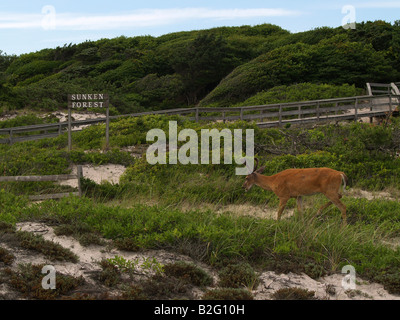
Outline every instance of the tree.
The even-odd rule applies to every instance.
[[[373,48],[377,51],[383,51],[388,49],[392,40],[393,32],[393,28],[391,24],[381,20],[379,20],[372,22],[371,21],[358,23],[357,22],[356,29],[352,30],[348,30],[347,33],[351,41],[368,43],[372,44]]]
[[[16,56],[14,55],[8,55],[1,50],[0,51],[0,72],[5,72],[8,67],[16,58]]]
[[[394,22],[393,29],[393,35],[390,47],[388,51],[388,57],[393,61],[392,63],[398,72],[400,72],[400,20],[398,20]]]
[[[188,105],[196,104],[199,100],[202,97],[218,83],[233,67],[232,58],[229,52],[227,43],[221,36],[217,37],[213,34],[199,34],[194,40],[180,50],[177,50],[174,55],[172,65],[176,73],[182,77],[184,85],[184,89]]]
[[[88,64],[92,64],[96,63],[100,61],[100,57],[98,54],[98,48],[94,46],[83,50],[78,54],[76,55],[77,59],[78,59],[83,62]]]
[[[176,108],[185,104],[183,93],[183,83],[181,77],[177,74],[163,76],[159,77],[155,74],[148,74],[143,78],[135,82],[132,86],[135,92],[141,95],[143,99],[142,104],[148,108],[158,108],[155,106],[160,106],[159,109]]]

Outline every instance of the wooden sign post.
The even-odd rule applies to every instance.
[[[86,108],[106,108],[106,148],[109,148],[109,94],[69,94],[68,97],[68,151],[71,151],[72,147],[72,134],[71,136],[72,128],[72,124],[71,109]]]

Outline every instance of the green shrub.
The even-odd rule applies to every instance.
[[[102,270],[97,274],[93,277],[97,280],[104,284],[105,286],[110,287],[114,287],[122,282],[121,273],[118,268],[118,267],[114,265],[109,261],[106,259],[102,259],[99,263],[100,266]]]
[[[313,291],[309,291],[308,289],[298,288],[283,288],[274,292],[272,296],[274,300],[314,300],[315,298],[315,292]]]
[[[37,115],[33,114],[28,114],[24,115],[18,116],[17,117],[10,119],[2,121],[0,121],[0,128],[9,128],[23,126],[33,125],[40,124],[53,123],[57,123],[58,119],[54,117],[50,116],[44,117],[38,117]]]
[[[183,261],[176,261],[178,262],[164,265],[164,271],[166,276],[172,276],[186,281],[196,286],[209,286],[213,284],[213,279],[209,274],[199,267],[191,263],[187,263]]]
[[[265,91],[258,92],[258,93],[241,103],[237,106],[245,106],[260,105],[280,103],[291,102],[325,99],[356,96],[361,94],[363,90],[355,88],[355,86],[346,84],[340,85],[322,84],[304,83],[297,84],[277,86]]]
[[[72,293],[70,292],[84,283],[83,277],[77,278],[57,272],[56,279],[56,287],[54,290],[44,289],[42,286],[43,273],[41,272],[44,265],[26,264],[19,264],[18,270],[14,271],[10,269],[6,269],[4,273],[6,277],[6,282],[12,287],[23,294],[24,298],[31,298],[43,300],[54,300]]]
[[[17,77],[22,80],[26,79],[33,76],[40,74],[48,74],[50,73],[61,64],[59,63],[61,62],[55,61],[36,60],[24,65],[17,70],[16,70],[15,74],[19,76]]]
[[[157,274],[141,282],[140,281],[140,285],[142,296],[148,297],[146,299],[153,300],[172,299],[176,300],[189,299],[193,300],[194,298],[192,291],[192,287],[186,281],[179,278],[171,277],[167,277],[161,274]]]
[[[240,263],[236,264],[230,264],[220,270],[219,275],[220,279],[218,285],[221,287],[239,288],[243,287],[252,288],[256,288],[258,284],[258,277],[251,266],[247,263]]]
[[[201,102],[202,106],[215,103],[221,106],[227,106],[244,101],[262,90],[267,90],[280,85],[289,85],[301,82],[328,83],[333,85],[352,84],[359,88],[364,87],[371,77],[383,79],[387,76],[383,70],[394,76],[398,72],[390,66],[389,61],[385,60],[371,45],[352,42],[344,35],[339,35],[323,40],[316,44],[312,45],[299,42],[278,47],[236,68],[215,87]],[[358,68],[362,65],[362,71]]]
[[[59,244],[48,240],[43,239],[42,235],[37,235],[29,232],[21,231],[17,231],[15,234],[20,246],[24,248],[37,251],[41,253],[51,260],[77,262],[78,258],[75,254],[68,249],[63,247]]]
[[[6,265],[11,265],[15,258],[15,256],[6,249],[1,247],[0,248],[0,263],[4,263]]]

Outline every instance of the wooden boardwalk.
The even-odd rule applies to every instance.
[[[275,127],[291,124],[296,125],[300,124],[333,121],[357,120],[368,118],[371,122],[373,117],[381,117],[390,115],[398,108],[400,100],[400,93],[395,84],[384,85],[380,84],[366,84],[370,95],[330,99],[253,106],[214,108],[199,107],[161,110],[114,116],[110,116],[111,120],[126,117],[138,117],[146,115],[182,115],[193,121],[199,122],[232,121],[242,120],[247,121],[255,121],[260,128]],[[0,129],[0,136],[9,136],[0,139],[0,143],[10,143],[56,137],[66,131],[69,122],[60,122],[58,123],[26,126]],[[72,121],[73,128],[105,122],[105,118]],[[384,89],[379,91],[379,95],[374,95],[374,85]],[[29,135],[23,135],[26,133],[34,133]]]

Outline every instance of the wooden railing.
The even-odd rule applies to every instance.
[[[367,88],[367,91],[368,95],[383,95],[390,94],[399,95],[400,93],[398,86],[399,87],[400,86],[400,82],[393,82],[389,84],[379,83],[368,83],[366,84]]]
[[[31,200],[37,200],[54,199],[61,198],[67,196],[71,194],[80,196],[82,195],[81,184],[81,177],[83,176],[82,169],[82,165],[77,165],[77,174],[56,175],[34,176],[0,176],[0,182],[18,182],[25,181],[32,182],[55,181],[61,181],[68,180],[77,179],[78,183],[78,192],[59,193],[53,194],[32,195],[28,197]]]
[[[145,115],[182,115],[195,122],[205,121],[209,122],[214,121],[234,121],[241,120],[256,121],[259,127],[268,127],[281,126],[288,123],[294,124],[307,123],[312,123],[324,121],[356,120],[362,117],[366,117],[370,118],[380,116],[384,116],[393,112],[397,107],[400,100],[400,95],[394,94],[382,94],[377,96],[370,95],[341,98],[274,104],[254,106],[211,108],[203,107],[185,108],[143,112],[123,115],[110,116],[111,120],[126,117],[139,117]],[[61,123],[34,125],[0,129],[0,135],[9,135],[9,137],[0,139],[0,143],[12,143],[22,141],[34,140],[59,136],[67,127],[69,122],[59,122]],[[85,125],[91,125],[107,121],[105,118],[72,121],[72,127],[77,127]],[[39,134],[22,136],[15,135],[28,132],[40,132]]]

